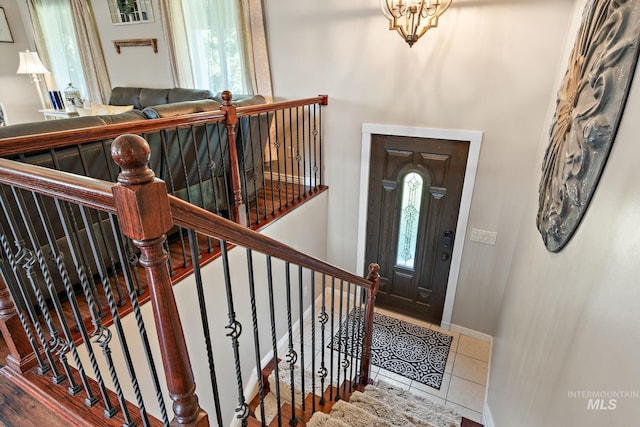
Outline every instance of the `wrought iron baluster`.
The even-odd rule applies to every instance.
[[[265,221],[268,217],[267,206],[266,177],[265,160],[266,160],[264,150],[261,150],[260,160],[260,165],[262,173],[262,180],[264,211],[263,217]],[[258,129],[259,133],[258,137],[261,144],[265,140],[264,137],[262,127],[262,114],[258,118]],[[268,112],[264,114],[266,122],[267,127],[266,132],[269,133],[269,127]],[[269,149],[269,158],[271,161],[271,154],[270,145],[268,145]],[[258,207],[258,195],[256,195],[256,204]],[[258,217],[260,216],[257,207]],[[271,170],[271,166],[269,169]]]
[[[91,216],[85,207],[80,206],[80,212],[90,245],[93,256],[107,301],[108,306],[111,314],[114,327],[118,336],[122,353],[136,399],[139,408],[144,420],[146,417],[146,410],[142,395],[124,331],[108,275],[104,265],[104,261],[100,252],[93,243],[97,241],[93,231],[93,225],[91,221]],[[101,348],[106,361],[109,372],[123,415],[125,422],[124,426],[131,426],[135,425],[129,413],[127,405],[116,369],[111,355],[112,351],[109,345],[112,338],[111,332],[108,328],[102,327],[96,341]]]
[[[355,317],[356,319],[357,314],[354,309],[350,310],[351,284],[352,283],[348,282],[347,291],[347,305],[346,309],[347,317],[347,332],[346,336],[348,342],[349,336],[351,339],[350,351],[345,354],[345,362],[347,359],[347,354],[349,357],[348,363],[345,369],[345,380],[347,377],[347,368],[349,368],[349,392],[352,392],[353,388],[353,362],[355,349],[354,344],[354,339],[356,332],[355,326],[356,322]],[[349,335],[349,323],[351,323],[351,332]],[[353,319],[349,322],[349,318]],[[355,295],[354,297],[354,304],[355,302]],[[346,347],[350,347],[347,344]]]
[[[294,155],[293,126],[293,111],[292,113],[293,108],[288,108],[289,114],[289,154],[291,161],[291,191],[292,189],[291,198],[291,204],[295,204],[295,183],[294,179],[295,171],[295,167],[294,162],[296,158]],[[287,206],[289,206],[289,202],[287,197]]]
[[[275,315],[274,293],[273,280],[272,261],[271,256],[267,256],[267,279],[268,283],[269,305],[270,320],[272,344],[275,384],[276,392],[275,392],[277,407],[277,413],[278,427],[282,427],[282,420],[281,401],[280,386],[278,350],[277,346],[278,342],[276,330]]]
[[[316,377],[315,373],[316,361],[316,334],[315,315],[316,311],[315,302],[315,276],[316,272],[311,270],[311,293],[310,297],[311,309],[311,352],[312,358],[311,362],[312,382],[311,388],[313,396],[312,403],[312,413],[315,413],[316,401],[315,392],[316,394]]]
[[[0,243],[4,251],[3,266],[2,272],[4,281],[11,295],[16,307],[16,312],[28,338],[31,348],[32,348],[38,364],[38,373],[41,375],[51,371],[51,365],[46,364],[40,353],[40,350],[26,316],[25,311],[31,320],[32,314],[29,310],[30,302],[25,297],[22,287],[18,268],[9,243],[3,231],[0,235]],[[13,276],[7,271],[5,264],[9,264],[13,274]]]
[[[161,130],[160,134],[162,153],[163,158],[162,162],[164,165],[164,170],[160,173],[160,177],[167,183],[167,187],[169,194],[175,195],[177,191],[173,174],[174,174],[170,161],[173,157],[169,151],[167,138],[168,132],[167,130]],[[182,263],[185,268],[188,267],[188,261],[186,252],[186,246],[183,235],[182,228],[180,228],[180,232],[178,233],[178,238],[180,242],[182,253]],[[175,274],[170,254],[171,254],[168,241],[165,241],[165,249],[169,255],[168,264],[171,276]],[[162,172],[166,173],[168,177],[168,181],[164,177]]]
[[[191,125],[189,128],[191,133],[191,137],[193,142],[193,147],[195,162],[196,170],[198,178],[198,187],[201,199],[203,209],[206,209],[206,201],[204,191],[204,185],[202,169],[201,167],[198,144],[199,139],[196,134],[195,130],[195,126]],[[211,238],[206,237],[208,248],[208,252],[211,253],[212,251],[212,245]],[[203,132],[206,133],[205,125],[203,125]],[[187,187],[188,192],[190,187]]]
[[[304,164],[304,160],[300,152],[300,147],[301,143],[300,136],[301,138],[300,121],[300,107],[296,107],[296,151],[297,171],[298,189],[298,193],[297,197],[299,202],[301,200],[302,186],[304,172],[304,168],[301,176],[301,163]]]
[[[325,346],[326,342],[325,337],[326,324],[329,318],[329,317],[326,311],[326,277],[324,273],[322,276],[322,303],[321,310],[320,314],[318,318],[321,326],[321,348],[322,348],[320,369],[319,369],[318,373],[320,377],[321,385],[321,396],[319,401],[320,405],[325,405],[325,388],[324,384],[328,372],[325,363]]]
[[[345,318],[346,316],[345,325],[346,328],[345,333],[345,353],[343,362],[344,376],[343,394],[346,394],[346,387],[347,381],[351,382],[353,378],[347,374],[348,368],[352,365],[353,355],[353,336],[354,332],[353,327],[353,321],[351,327],[351,335],[349,334],[350,328],[350,321],[351,314],[349,311],[350,301],[351,283],[348,283],[347,288],[347,298],[345,312]],[[349,339],[351,336],[351,354],[349,354]],[[351,390],[351,384],[349,384],[349,390]]]
[[[292,417],[288,423],[293,426],[297,425],[298,421],[296,417],[295,388],[295,364],[297,361],[297,354],[294,349],[293,344],[292,318],[291,291],[290,262],[285,262],[285,286],[286,292],[287,314],[288,347],[287,360],[290,370],[290,383],[291,397]]]
[[[258,392],[260,403],[260,408],[261,420],[265,420],[264,393],[264,388],[262,374],[261,375],[262,369],[260,357],[261,357],[259,341],[259,335],[257,311],[256,304],[255,283],[253,261],[252,251],[247,248],[247,260],[251,311],[253,331],[254,333],[254,349],[256,368],[256,372],[258,383]]]
[[[319,184],[323,186],[323,172],[322,174],[323,159],[322,155],[323,141],[321,130],[322,130],[322,109],[321,106],[318,110],[318,126],[319,130],[316,130],[315,134],[319,134],[319,154],[320,164],[318,174],[319,172]]]
[[[337,350],[334,348],[335,344],[334,340],[335,334],[335,279],[333,276],[331,279],[331,328],[330,337],[332,345],[330,355],[330,393],[329,398],[332,402],[333,399],[334,383],[334,352]]]
[[[43,374],[51,370],[53,382],[57,384],[65,378],[59,372],[56,366],[52,355],[50,346],[45,336],[36,312],[28,295],[23,285],[25,282],[21,273],[21,269],[33,287],[37,288],[39,286],[34,281],[35,279],[33,269],[34,264],[32,251],[27,248],[18,228],[15,216],[8,202],[3,186],[0,192],[0,203],[10,228],[17,251],[16,255],[11,251],[11,247],[4,235],[3,236],[2,245],[7,259],[12,270],[19,293],[13,293],[14,297],[19,295],[24,303],[24,308],[35,331],[41,347],[50,366],[47,366],[41,358],[40,373]],[[26,332],[30,333],[26,317],[23,326]],[[15,196],[15,188],[12,189]]]
[[[206,141],[207,154],[208,158],[207,169],[209,170],[213,195],[214,201],[214,212],[219,215],[221,215],[220,207],[218,201],[221,196],[218,192],[217,184],[218,178],[215,173],[217,165],[213,153],[218,150],[223,151],[220,142],[213,144],[211,143],[210,128],[218,126],[218,122],[214,123],[210,123],[204,124],[204,133]],[[209,237],[209,253],[213,252],[213,246]],[[213,128],[211,132],[214,132]]]
[[[34,269],[36,260],[51,296],[54,306],[57,299],[57,294],[51,278],[45,257],[42,252],[40,242],[31,219],[21,192],[12,186],[12,191],[15,202],[21,215],[22,221],[30,240],[32,248],[36,248],[35,253],[31,250],[23,246],[23,250],[18,255],[25,258],[21,260],[17,259],[18,264],[22,263],[31,286],[37,301],[38,306],[45,320],[50,337],[50,343],[52,350],[56,352],[70,384],[69,389],[70,394],[74,395],[82,389],[76,384],[67,361],[65,349],[69,347],[69,343],[60,338],[60,334],[54,323],[48,306],[43,295],[39,285],[35,279],[36,275]],[[58,384],[64,380],[64,376],[60,375],[59,377],[54,377],[54,383]],[[23,236],[15,235],[16,241],[21,241]],[[64,319],[60,318],[61,323],[64,323]],[[19,233],[17,227],[14,233]]]
[[[237,321],[234,306],[227,247],[225,242],[221,240],[220,244],[225,282],[226,295],[228,307],[229,324],[225,328],[230,330],[227,334],[232,340],[232,344],[238,390],[238,408],[234,411],[238,413],[237,417],[241,422],[242,426],[246,427],[249,413],[249,407],[245,401],[244,394],[240,360],[239,345],[239,338],[242,332],[242,325]]]
[[[86,335],[86,331],[82,322],[82,327],[79,325],[83,320],[75,297],[69,297],[70,293],[74,296],[72,285],[65,266],[64,265],[63,256],[58,247],[52,231],[53,230],[51,220],[47,211],[44,207],[43,197],[32,192],[34,203],[37,209],[40,221],[43,225],[45,236],[50,249],[50,259],[55,262],[58,273],[62,280],[69,303],[71,307],[75,322],[81,333],[83,341],[90,352],[90,344],[87,345],[88,339],[84,341]],[[81,379],[85,392],[87,396],[85,402],[86,406],[93,406],[98,400],[91,389],[89,383],[85,370],[74,342],[72,334],[61,305],[58,298],[57,293],[53,287],[50,291],[55,304],[57,300],[56,308],[66,337],[70,345],[70,349]],[[41,262],[45,262],[44,258]],[[91,360],[91,352],[89,355]]]
[[[275,144],[276,141],[272,141],[272,136],[271,127],[269,126],[267,130],[267,134],[269,149],[269,176],[271,188],[271,198],[272,204],[271,215],[275,215],[275,192],[274,190],[278,187],[274,183],[273,169],[274,163],[272,145],[276,150],[277,155],[277,147]],[[276,130],[275,135],[277,139],[277,119],[276,114],[274,111],[272,120],[274,121],[274,126]],[[269,112],[267,112],[267,124],[272,123],[269,119]],[[266,215],[266,208],[267,204],[266,199],[266,191],[265,194],[265,217]]]
[[[286,176],[286,158],[281,155],[280,147],[282,144],[279,139],[284,139],[285,126],[284,111],[281,111],[280,114],[282,121],[281,130],[278,126],[277,113],[275,118],[276,128],[276,140],[274,144],[276,149],[277,157],[277,163],[278,181],[277,185],[279,204],[279,211],[282,211],[282,183],[281,164],[284,159],[285,178]],[[285,196],[286,194],[286,182],[285,180]],[[286,157],[286,152],[283,145],[283,151],[285,151],[285,155]],[[279,133],[282,132],[282,135]]]
[[[340,381],[341,375],[340,368],[342,365],[342,348],[343,326],[342,314],[343,298],[343,288],[344,284],[343,280],[340,280],[339,303],[338,329],[338,337],[339,335],[337,355],[338,356],[337,365],[337,382],[336,401],[341,400],[340,391]]]
[[[209,328],[208,312],[206,306],[206,299],[204,293],[203,281],[199,261],[199,249],[197,235],[191,228],[188,232],[188,236],[190,244],[193,270],[195,280],[202,325],[206,348],[210,379],[212,387],[217,421],[219,426],[223,424],[221,410],[217,377],[215,370],[215,363],[213,353],[213,349],[211,336]]]
[[[310,129],[312,136],[313,134],[313,168],[312,166],[313,172],[313,190],[316,191],[318,190],[318,182],[317,178],[318,166],[318,151],[317,140],[318,130],[316,126],[316,109],[319,104],[313,104],[313,130]],[[310,116],[310,128],[312,122]]]
[[[357,313],[358,311],[357,322],[357,332],[356,343],[358,344],[358,348],[362,348],[364,325],[364,315],[363,302],[365,299],[365,289],[358,287],[356,293],[360,292],[359,293],[358,302],[358,306]],[[360,350],[360,356],[356,359],[357,365],[356,371],[357,379],[357,383],[360,384],[361,377],[362,361],[362,353]],[[352,351],[356,352],[355,347]]]
[[[301,403],[302,411],[305,411],[305,401],[304,396],[306,396],[305,389],[305,378],[304,371],[305,367],[304,346],[304,316],[303,293],[304,293],[303,286],[303,271],[301,266],[298,267],[299,299],[299,321],[300,347],[301,369],[301,388],[302,394]]]
[[[130,262],[131,258],[128,252],[130,248],[124,244],[125,239],[119,228],[117,220],[113,214],[109,214],[109,218],[113,235],[116,243],[116,248],[120,262],[123,266],[123,272],[125,283],[131,303],[139,334],[142,342],[154,389],[162,420],[165,426],[169,426],[169,422],[163,395],[156,367],[141,311],[138,299],[139,292],[135,288],[133,282],[132,271],[138,281],[136,268],[137,261],[133,263]],[[144,424],[146,417],[142,417]],[[128,246],[128,239],[126,241]]]
[[[73,238],[75,227],[71,230],[69,208],[65,203],[64,207],[60,200],[54,199],[57,211],[63,227],[66,239],[69,245],[69,250],[84,294],[88,304],[92,323],[95,329],[93,335],[99,334],[102,328],[100,318],[96,313],[95,304],[88,282],[84,267],[79,257],[78,242]],[[82,318],[77,305],[77,301],[69,280],[66,280],[68,287],[66,285],[67,295],[70,301],[73,300],[72,305],[77,310],[76,317],[77,325],[82,337],[89,355],[92,367],[105,405],[104,416],[109,419],[117,412],[117,408],[111,404],[106,387],[104,383],[100,369]],[[60,274],[66,274],[66,268],[61,258],[58,267],[65,272]]]

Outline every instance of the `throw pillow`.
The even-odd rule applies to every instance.
[[[91,103],[91,108],[85,108],[77,107],[76,110],[79,116],[85,116],[108,115],[118,114],[120,113],[132,110],[134,105],[120,106],[106,105],[95,103]]]

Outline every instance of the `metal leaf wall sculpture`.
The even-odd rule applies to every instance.
[[[557,105],[550,131],[550,142],[545,154],[539,191],[539,208],[537,218],[537,225],[547,249],[552,252],[559,252],[573,235],[585,213],[597,185],[613,143],[622,115],[637,63],[640,39],[640,0],[594,0],[587,3],[577,38],[570,57],[567,71],[558,94]]]

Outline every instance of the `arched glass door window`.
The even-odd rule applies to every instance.
[[[420,214],[424,182],[422,177],[417,172],[410,172],[404,177],[402,187],[402,196],[398,236],[396,265],[402,267],[409,269],[414,269],[415,265],[416,249]]]

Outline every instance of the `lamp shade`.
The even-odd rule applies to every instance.
[[[16,73],[19,74],[50,74],[50,72],[44,65],[41,61],[39,57],[37,52],[33,52],[28,50],[23,52],[19,52],[19,58],[20,60],[18,69]]]

